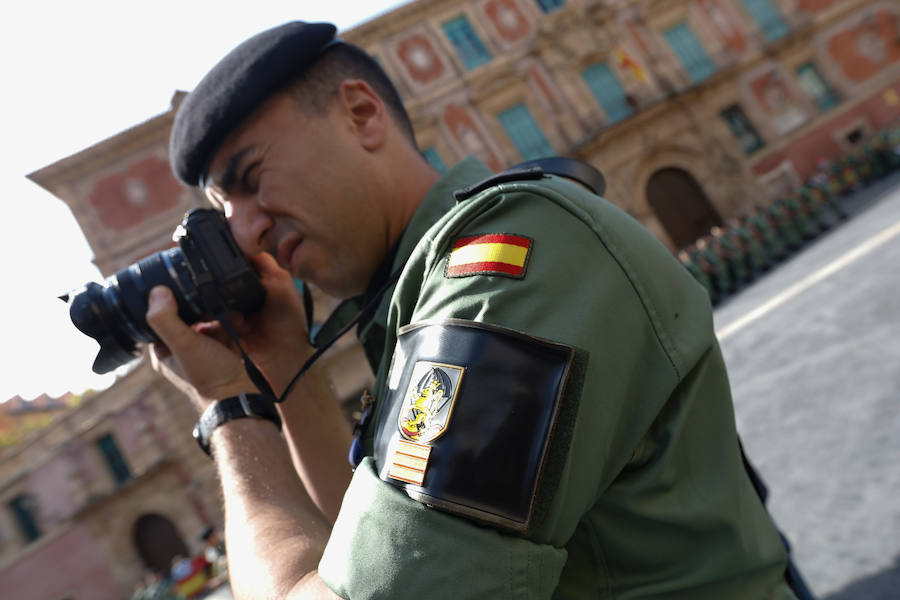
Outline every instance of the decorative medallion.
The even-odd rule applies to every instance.
[[[418,361],[413,369],[409,387],[398,417],[398,425],[402,436],[408,440],[422,444],[427,443],[442,435],[447,428],[457,394],[459,383],[464,371],[463,367],[438,363]]]

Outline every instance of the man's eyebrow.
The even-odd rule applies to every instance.
[[[229,194],[238,178],[238,170],[245,157],[254,150],[249,146],[234,153],[227,161],[221,176],[221,180],[218,185],[225,194]]]

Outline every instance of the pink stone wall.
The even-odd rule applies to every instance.
[[[58,454],[29,475],[26,487],[35,498],[38,509],[38,521],[43,532],[51,531],[65,521],[78,507],[73,506],[71,491],[70,477],[74,466],[70,458],[62,454]]]
[[[68,597],[77,600],[118,600],[128,596],[129,590],[124,589],[115,581],[106,565],[104,553],[85,527],[79,525],[41,546],[0,572],[0,593],[5,598],[20,600],[61,600]]]
[[[803,181],[814,173],[817,162],[821,159],[835,159],[844,153],[834,138],[834,134],[850,126],[860,117],[864,117],[873,131],[878,131],[900,118],[900,103],[892,104],[886,100],[886,93],[892,89],[900,95],[900,82],[880,91],[848,111],[841,113],[835,108],[836,116],[819,127],[806,133],[801,138],[794,141],[784,150],[768,155],[753,166],[753,171],[760,176],[777,167],[785,160],[789,160]]]

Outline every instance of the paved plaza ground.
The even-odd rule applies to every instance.
[[[794,544],[797,562],[817,596],[831,600],[881,600],[900,599],[900,288],[900,174],[856,194],[850,201],[854,214],[715,310],[715,321],[731,377],[738,424],[747,453],[770,486],[770,511]]]

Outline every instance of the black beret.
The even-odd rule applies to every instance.
[[[335,38],[336,27],[328,23],[290,22],[255,35],[232,50],[211,69],[181,103],[175,118],[170,139],[170,159],[172,170],[181,181],[189,185],[198,185],[214,153],[229,134],[273,93],[312,64]]]

